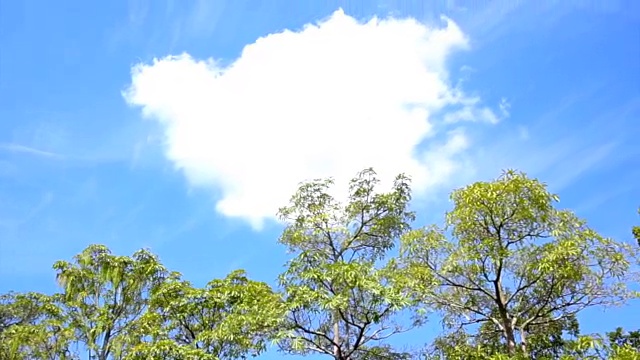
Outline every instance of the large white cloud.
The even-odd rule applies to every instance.
[[[299,32],[287,31],[268,35],[245,47],[240,57],[224,68],[214,60],[197,60],[186,54],[154,60],[152,64],[139,64],[132,70],[132,84],[124,95],[129,104],[141,106],[144,116],[162,123],[166,138],[166,155],[186,176],[192,185],[213,188],[222,194],[215,208],[224,215],[243,218],[259,229],[264,219],[273,218],[278,208],[286,203],[300,181],[331,176],[339,183],[347,180],[360,170],[371,165],[387,182],[400,172],[411,174],[417,195],[447,182],[460,167],[470,140],[461,125],[469,121],[495,123],[499,116],[482,105],[479,99],[467,96],[458,88],[450,84],[445,61],[454,50],[467,48],[467,39],[454,22],[445,19],[443,27],[430,27],[411,19],[375,19],[360,23],[340,10],[316,25],[307,25]]]

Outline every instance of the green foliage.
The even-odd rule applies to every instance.
[[[623,328],[618,327],[614,331],[606,333],[604,338],[599,337],[600,343],[603,345],[598,348],[595,348],[598,359],[623,360],[636,360],[640,359],[640,330],[625,332]]]
[[[619,327],[615,331],[607,333],[608,338],[610,343],[614,345],[619,347],[628,346],[636,350],[636,351],[640,351],[640,330],[625,332],[623,328]]]
[[[318,180],[304,183],[279,213],[286,226],[279,240],[294,255],[279,278],[280,293],[265,283],[249,279],[240,269],[221,279],[214,279],[199,289],[174,272],[169,272],[151,252],[142,249],[131,256],[114,256],[107,247],[93,244],[69,261],[54,263],[61,294],[11,293],[0,295],[0,359],[99,360],[200,360],[243,359],[260,355],[273,342],[285,353],[326,355],[338,360],[406,360],[420,358],[435,360],[525,360],[636,360],[640,359],[640,330],[626,332],[620,328],[605,334],[580,335],[577,316],[584,308],[619,304],[636,295],[626,287],[635,280],[631,263],[638,260],[636,248],[603,237],[569,211],[556,209],[557,196],[548,192],[544,183],[510,170],[494,181],[475,183],[452,193],[453,209],[447,214],[445,227],[409,228],[415,214],[408,209],[410,194],[409,178],[399,175],[388,192],[378,192],[379,182],[373,169],[361,171],[351,182],[344,204],[331,195],[333,180]],[[425,323],[427,313],[440,310],[447,330],[419,355],[394,348],[386,339]],[[391,256],[397,243],[401,244],[398,257]],[[640,226],[632,230],[640,243]]]
[[[12,360],[31,359],[55,359],[64,360],[77,358],[70,350],[70,344],[72,340],[72,331],[66,328],[64,318],[60,308],[56,303],[56,299],[42,294],[34,293],[19,294],[15,293],[0,295],[0,359]]]
[[[71,328],[75,329],[75,338],[86,346],[90,357],[99,360],[106,360],[110,358],[121,359],[135,340],[131,338],[132,329],[147,307],[150,292],[162,283],[167,273],[165,269],[159,262],[156,256],[145,250],[138,251],[131,257],[113,255],[104,245],[92,245],[75,257],[74,263],[60,261],[54,264],[58,280],[64,289],[62,301]]]
[[[393,262],[385,262],[386,252],[392,248],[399,237],[407,231],[414,216],[407,208],[410,198],[409,180],[401,175],[396,178],[391,193],[376,193],[377,178],[374,171],[369,169],[361,172],[350,183],[348,201],[342,205],[328,192],[333,180],[318,180],[302,184],[291,200],[290,206],[280,209],[280,217],[289,224],[280,239],[296,256],[280,279],[289,308],[286,326],[290,333],[280,341],[281,350],[292,353],[305,354],[312,352],[330,355],[337,359],[381,358],[386,348],[381,342],[391,336],[406,329],[394,321],[393,315],[410,304],[407,298],[396,284],[396,275]]]
[[[501,332],[507,353],[513,355],[517,352],[516,334],[520,334],[520,348],[525,353],[529,352],[529,337],[552,322],[570,318],[583,309],[591,306],[619,304],[634,294],[625,287],[630,275],[630,260],[637,256],[630,246],[602,237],[569,211],[554,209],[559,197],[548,192],[545,185],[520,173],[509,171],[493,182],[479,182],[453,192],[451,197],[455,207],[447,214],[446,229],[431,227],[412,231],[403,237],[402,258],[405,273],[411,280],[416,296],[422,301],[443,311],[446,324],[453,329],[475,324],[490,323]],[[439,285],[433,292],[427,290],[435,283]],[[451,240],[447,239],[445,229],[450,232]]]
[[[181,280],[176,274],[156,290],[151,298],[149,309],[143,318],[139,333],[152,336],[150,340],[140,342],[127,359],[161,358],[166,359],[229,359],[244,358],[248,355],[255,356],[263,351],[268,341],[274,337],[283,318],[285,307],[279,295],[273,292],[267,284],[249,280],[243,271],[235,271],[224,279],[211,281],[204,289],[194,288],[189,282]]]
[[[425,354],[424,359],[429,360],[483,360],[487,359],[500,360],[526,360],[530,359],[543,360],[634,360],[640,359],[640,351],[628,342],[617,343],[613,340],[608,340],[600,335],[583,335],[577,336],[571,340],[565,340],[562,345],[554,348],[555,353],[529,354],[518,353],[510,356],[503,350],[493,348],[493,344],[484,344],[475,337],[460,331],[437,338],[433,345]],[[607,333],[608,338],[615,333]]]
[[[463,355],[472,358],[484,359],[497,354],[507,355],[503,344],[503,332],[491,322],[483,322],[476,334],[471,335],[460,330],[437,338],[428,353],[436,354],[430,359],[456,359]],[[580,337],[577,319],[573,316],[555,321],[552,321],[529,330],[528,345],[528,357],[533,359],[544,360],[560,359],[564,356],[577,356],[576,343]],[[527,358],[520,353],[520,357]]]

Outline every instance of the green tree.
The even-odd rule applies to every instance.
[[[42,315],[44,306],[50,299],[45,294],[33,293],[22,294],[14,292],[0,295],[0,334],[14,326],[25,325],[33,325]]]
[[[328,193],[333,183],[332,179],[312,181],[302,184],[291,200],[290,205],[281,209],[278,215],[288,224],[279,241],[296,255],[280,278],[289,308],[286,327],[290,334],[279,342],[282,351],[299,354],[316,353],[325,354],[339,360],[403,358],[406,354],[396,352],[384,343],[385,339],[407,329],[394,320],[394,313],[410,304],[396,282],[396,274],[393,270],[393,262],[386,261],[386,255],[402,234],[409,230],[409,225],[415,215],[407,209],[410,198],[409,180],[403,174],[397,177],[389,193],[376,193],[377,177],[371,168],[359,173],[350,183],[347,202],[343,205]]]
[[[506,355],[502,338],[502,331],[491,322],[483,322],[475,334],[468,334],[461,329],[453,333],[442,336],[436,339],[427,352],[433,355],[428,359],[457,359],[462,357],[483,359],[495,355]],[[534,359],[541,360],[559,359],[565,356],[573,356],[577,355],[575,342],[579,339],[579,325],[574,315],[557,321],[553,321],[525,330],[530,334],[528,346],[529,356]]]
[[[475,183],[452,193],[453,210],[447,214],[445,228],[430,227],[413,231],[403,237],[401,251],[403,269],[418,299],[443,311],[445,323],[453,329],[489,322],[501,332],[507,354],[514,355],[519,350],[526,355],[530,350],[529,344],[538,329],[544,329],[554,322],[568,319],[589,306],[620,304],[634,294],[625,287],[630,274],[630,260],[636,257],[634,250],[628,245],[601,236],[569,211],[556,209],[557,196],[548,192],[545,185],[520,173],[508,171],[494,181]],[[428,291],[433,284],[439,285],[434,292]]]
[[[204,288],[195,288],[175,274],[154,292],[151,298],[149,307],[137,331],[150,338],[145,341],[140,342],[129,355],[127,359],[192,359],[196,360],[217,359],[239,359],[258,355],[265,349],[267,342],[275,337],[284,316],[285,309],[280,295],[276,293],[265,283],[249,280],[243,271],[239,270],[228,275],[225,279],[213,280]]]
[[[625,346],[627,345],[639,352],[640,352],[640,330],[625,332],[623,328],[619,327],[612,332],[607,333],[607,336],[610,343],[619,346]]]
[[[163,282],[167,272],[154,255],[145,250],[138,251],[131,257],[113,255],[107,247],[102,245],[92,245],[76,256],[73,263],[59,261],[54,264],[58,280],[64,289],[62,301],[66,315],[78,341],[85,345],[90,359],[102,360],[113,359],[122,359],[134,341],[132,329],[147,308],[150,293]]]
[[[0,359],[12,360],[35,359],[67,360],[78,358],[70,350],[70,346],[73,340],[73,331],[66,326],[66,322],[60,307],[56,304],[56,296],[49,296],[37,293],[9,293],[0,295]]]
[[[529,335],[527,338],[528,343],[527,348],[530,357],[534,359],[545,360],[558,359],[565,355],[571,355],[571,350],[574,342],[579,338],[579,324],[574,314],[554,320],[550,314],[546,321],[539,321],[530,325],[523,329]],[[477,342],[487,348],[496,353],[502,352],[504,349],[502,345],[502,331],[493,322],[484,322],[480,327]]]
[[[487,359],[492,353],[491,349],[480,344],[471,336],[460,329],[437,337],[432,343],[423,353],[423,358],[427,360],[451,360],[455,359],[478,360]]]
[[[619,327],[614,330],[614,331],[606,333],[604,337],[594,337],[600,340],[601,346],[595,348],[598,358],[604,360],[635,360],[640,359],[640,330],[626,332],[623,328]]]

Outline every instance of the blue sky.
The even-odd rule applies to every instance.
[[[630,227],[640,222],[636,211],[640,203],[640,4],[636,1],[431,1],[326,1],[292,4],[288,1],[152,1],[66,2],[0,0],[0,291],[17,290],[56,291],[52,262],[70,258],[90,243],[104,243],[119,254],[129,254],[142,247],[150,247],[167,266],[199,285],[237,268],[246,268],[253,278],[271,282],[282,269],[286,250],[275,242],[282,227],[272,219],[300,180],[334,175],[339,182],[372,165],[385,180],[404,170],[416,178],[414,209],[420,212],[417,226],[440,220],[449,205],[445,199],[449,191],[474,180],[495,178],[503,168],[518,168],[544,181],[561,196],[561,206],[573,209],[604,235],[630,242]],[[583,316],[584,331],[605,331],[618,326],[633,327],[637,304],[606,312],[590,311]]]

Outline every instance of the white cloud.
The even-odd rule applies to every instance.
[[[359,170],[371,166],[387,181],[402,171],[413,176],[415,191],[419,194],[445,183],[459,170],[470,142],[460,121],[481,121],[495,123],[499,118],[476,97],[467,97],[459,88],[450,85],[445,62],[453,51],[467,48],[467,39],[455,23],[446,19],[443,27],[429,27],[411,19],[373,19],[365,23],[357,21],[340,10],[316,25],[308,25],[299,32],[287,31],[268,35],[245,47],[240,57],[224,68],[214,60],[197,60],[186,54],[154,60],[152,64],[139,64],[132,70],[132,84],[124,95],[130,104],[142,107],[143,115],[164,125],[166,140],[166,156],[183,172],[192,185],[216,189],[222,193],[216,207],[221,214],[247,219],[256,229],[286,203],[300,181],[315,178],[333,176],[338,183],[348,180]],[[434,114],[450,108],[458,108],[447,116],[456,119],[456,128],[448,128],[446,119],[436,124]]]

